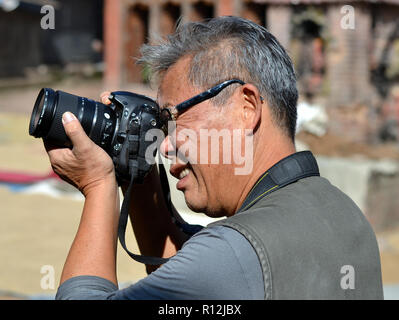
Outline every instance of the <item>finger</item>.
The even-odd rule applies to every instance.
[[[62,158],[62,157],[65,153],[67,148],[60,147],[53,144],[47,140],[45,139],[43,139],[45,149],[49,157],[51,163],[59,161],[57,160]]]
[[[62,120],[64,127],[66,133],[73,145],[73,152],[85,152],[90,146],[92,142],[88,136],[87,136],[78,120],[75,115],[70,112],[65,112],[62,117]]]
[[[101,98],[103,104],[111,104],[111,100],[110,102],[109,97],[111,93],[112,92],[106,91],[100,94]]]

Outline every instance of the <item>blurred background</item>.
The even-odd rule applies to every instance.
[[[195,21],[222,15],[235,15],[247,18],[267,27],[287,49],[295,64],[299,89],[297,149],[312,149],[318,160],[322,175],[350,196],[362,210],[376,232],[381,255],[385,299],[399,299],[399,0],[334,0],[208,0],[204,1],[188,0],[53,0],[0,0],[0,36],[3,42],[0,53],[0,299],[53,299],[64,262],[78,225],[84,198],[53,174],[41,141],[28,136],[28,124],[33,105],[40,88],[49,87],[98,100],[103,90],[127,90],[155,97],[157,91],[148,84],[148,71],[135,65],[142,44],[172,33],[178,20]],[[123,287],[145,276],[145,269],[119,249],[118,260],[118,279]],[[172,198],[188,222],[207,224],[210,220],[188,211],[181,196],[172,185]],[[130,229],[128,236],[129,249],[138,251],[135,240]],[[169,177],[171,184],[177,182]]]

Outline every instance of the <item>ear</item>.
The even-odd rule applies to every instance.
[[[247,83],[241,87],[242,101],[242,111],[241,115],[246,129],[250,129],[254,132],[259,125],[261,120],[263,100],[257,87],[251,84]]]

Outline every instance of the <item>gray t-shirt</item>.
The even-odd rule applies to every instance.
[[[111,282],[103,278],[91,276],[82,276],[74,277],[64,282],[58,289],[56,299],[69,299],[86,300],[90,299],[145,300],[165,299],[172,300],[215,300],[264,299],[264,288],[262,271],[258,257],[252,246],[242,234],[230,228],[221,226],[213,226],[202,230],[190,238],[184,245],[180,251],[165,264],[145,278],[127,288],[120,290]]]

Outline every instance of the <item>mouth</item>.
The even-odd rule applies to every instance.
[[[190,164],[183,164],[185,165],[180,164],[176,164],[170,168],[170,172],[172,176],[179,180],[176,186],[177,190],[183,190],[186,186],[191,172],[192,174],[192,168]]]
[[[187,168],[186,168],[182,170],[179,176],[179,180],[180,180],[186,177],[190,172],[191,171]]]

